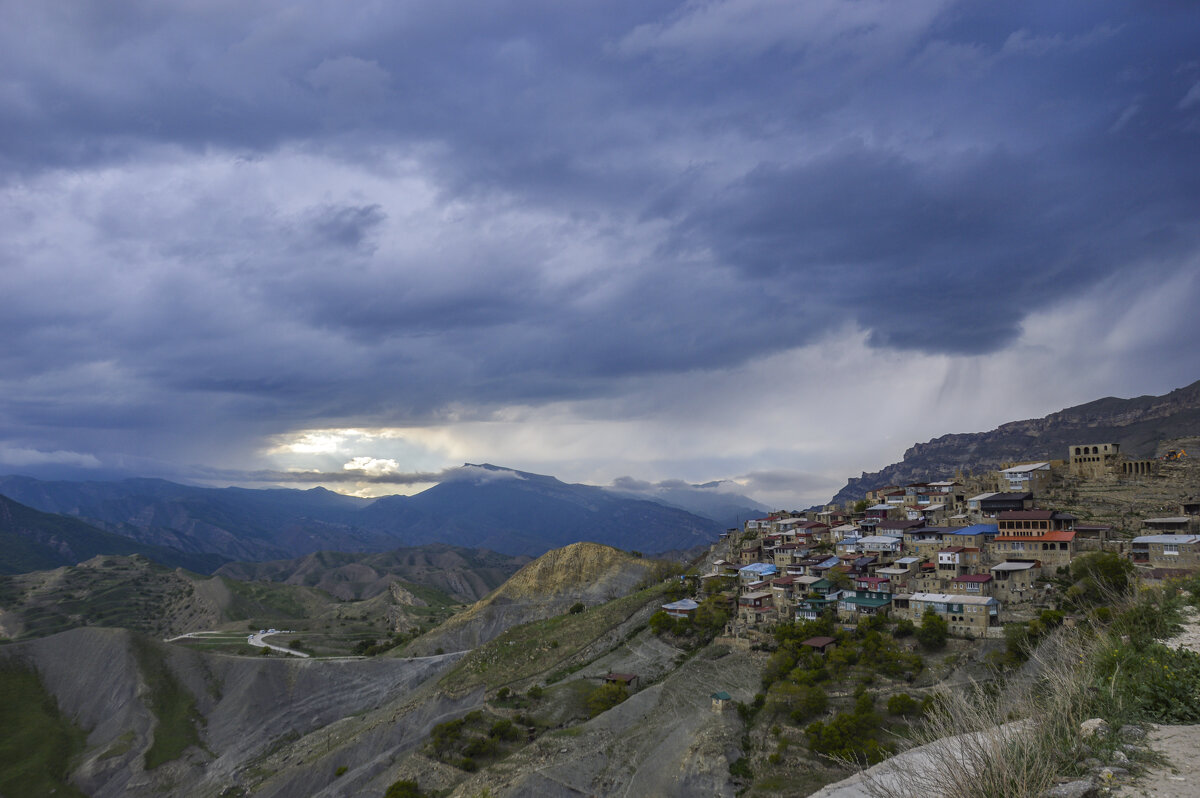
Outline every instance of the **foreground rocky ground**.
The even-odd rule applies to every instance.
[[[1114,793],[1120,796],[1158,796],[1162,798],[1192,798],[1200,794],[1200,760],[1196,757],[1200,749],[1200,725],[1163,725],[1152,730],[1147,739],[1149,747],[1164,758],[1164,764],[1151,768],[1133,784],[1122,787]],[[1200,613],[1192,610],[1181,634],[1166,643],[1173,648],[1186,648],[1200,653]]]

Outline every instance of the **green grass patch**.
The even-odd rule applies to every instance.
[[[0,788],[0,794],[12,796],[50,795],[83,797],[83,793],[69,784],[68,777],[72,758],[84,750],[86,734],[60,715],[54,699],[45,691],[36,673],[11,663],[2,663],[0,667]]]
[[[329,593],[313,588],[267,582],[245,582],[225,577],[220,577],[233,595],[233,600],[225,612],[227,618],[232,621],[242,621],[254,618],[270,621],[302,619],[319,614],[321,610],[337,602]]]
[[[153,744],[145,755],[145,769],[151,770],[166,762],[176,760],[188,747],[201,745],[198,726],[204,722],[197,709],[194,696],[182,686],[168,667],[163,652],[153,643],[145,638],[133,637],[133,650],[140,670],[150,692],[150,708],[156,719]]]
[[[442,686],[455,694],[461,694],[481,685],[493,688],[525,679],[550,669],[571,671],[580,665],[569,661],[584,648],[605,633],[623,622],[648,603],[660,599],[667,586],[661,583],[576,614],[569,613],[514,627],[465,656],[441,681]]]
[[[397,580],[407,591],[428,604],[430,608],[447,608],[460,605],[459,601],[443,591],[431,586],[423,585],[403,580]],[[422,608],[413,607],[414,610]]]
[[[135,735],[133,731],[128,731],[123,734],[107,749],[99,755],[98,759],[103,760],[120,756],[131,750],[135,740]]]

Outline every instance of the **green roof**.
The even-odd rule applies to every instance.
[[[727,701],[732,699],[731,695],[726,692],[722,691],[711,694],[711,698],[722,701]]]

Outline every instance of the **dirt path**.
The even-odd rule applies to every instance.
[[[1115,795],[1128,797],[1139,796],[1154,796],[1160,798],[1194,798],[1200,794],[1200,761],[1196,755],[1200,748],[1200,725],[1163,725],[1151,731],[1148,736],[1149,747],[1166,757],[1167,763],[1163,766],[1152,769],[1134,783],[1121,788]],[[1200,654],[1200,613],[1191,608],[1185,611],[1187,619],[1181,635],[1164,642],[1171,648],[1187,648]]]
[[[1165,765],[1150,770],[1134,783],[1123,787],[1114,794],[1119,796],[1157,798],[1194,798],[1200,794],[1200,762],[1195,755],[1200,749],[1200,725],[1185,726],[1161,726],[1151,732],[1147,738],[1151,748],[1164,756],[1168,761]]]

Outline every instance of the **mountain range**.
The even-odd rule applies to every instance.
[[[591,541],[651,553],[689,549],[710,543],[725,526],[724,521],[681,508],[691,493],[720,511],[753,512],[753,501],[726,492],[715,504],[702,488],[675,488],[667,499],[563,482],[553,477],[483,464],[466,464],[438,485],[415,495],[362,499],[324,490],[216,488],[191,486],[155,479],[131,479],[113,482],[44,481],[22,476],[0,476],[0,493],[29,510],[57,515],[41,519],[48,532],[37,532],[38,524],[25,523],[25,538],[59,546],[60,558],[24,553],[9,567],[0,553],[0,567],[23,568],[27,558],[34,568],[71,564],[98,553],[142,553],[157,560],[209,572],[227,561],[285,560],[321,551],[375,552],[434,543],[531,556],[578,541]],[[91,543],[63,547],[63,532],[54,533],[64,515],[79,535],[86,525]]]
[[[1161,442],[1200,434],[1200,381],[1160,396],[1144,396],[1128,399],[1108,397],[1065,409],[1041,418],[1006,423],[988,432],[949,434],[913,446],[905,452],[902,461],[850,480],[830,501],[836,505],[861,499],[867,491],[890,485],[899,485],[948,477],[957,470],[978,472],[1000,468],[1006,463],[1045,459],[1065,459],[1070,446],[1077,444],[1119,443],[1124,454],[1136,458],[1154,457]]]
[[[141,554],[164,565],[187,568],[194,571],[211,571],[224,562],[224,558],[213,554],[186,552],[166,546],[145,543],[117,534],[104,531],[72,517],[41,512],[0,495],[0,574],[11,574],[55,568],[78,563],[100,554],[113,555]]]

